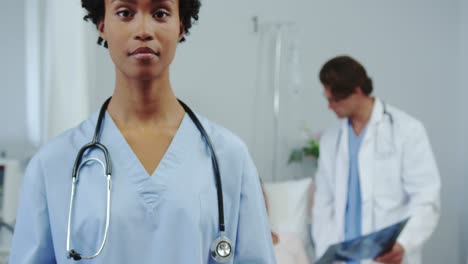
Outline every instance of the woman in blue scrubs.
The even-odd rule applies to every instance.
[[[103,152],[97,149],[85,150],[78,171],[69,239],[67,235],[73,169],[78,152],[93,139],[98,119],[97,111],[77,127],[69,130],[50,142],[33,157],[26,171],[9,264],[75,263],[70,259],[67,245],[84,256],[96,254],[107,233],[106,243],[99,255],[91,259],[82,259],[82,263],[148,263],[193,264],[216,263],[210,254],[211,245],[219,236],[218,198],[214,170],[208,145],[195,124],[178,101],[171,88],[169,69],[174,57],[177,45],[189,31],[193,20],[198,20],[199,0],[81,0],[87,16],[98,28],[101,43],[108,48],[115,66],[116,77],[113,95],[102,117],[102,125],[99,130],[99,142],[107,148],[112,166],[109,227],[106,233],[107,188],[102,163],[106,164]],[[218,159],[224,202],[225,236],[232,240],[233,256],[227,263],[275,263],[270,231],[256,169],[245,145],[237,136],[201,116],[197,115],[211,141]]]

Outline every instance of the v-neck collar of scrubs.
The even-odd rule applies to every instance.
[[[181,162],[185,153],[183,150],[184,144],[187,138],[192,138],[187,134],[190,133],[190,129],[187,129],[187,122],[189,118],[187,114],[185,114],[174,136],[156,168],[150,176],[131,147],[128,143],[108,112],[105,113],[104,124],[101,133],[101,138],[104,143],[109,141],[109,144],[105,144],[108,149],[112,164],[118,163],[125,171],[131,171],[139,175],[147,177],[163,177],[166,173],[161,172],[172,169],[178,166]]]
[[[161,203],[164,199],[168,191],[174,190],[176,183],[180,181],[179,177],[182,164],[189,158],[188,153],[185,149],[196,136],[196,127],[190,125],[190,118],[185,114],[170,144],[152,175],[150,176],[130,146],[127,142],[110,115],[106,112],[101,130],[100,142],[108,149],[110,159],[112,166],[112,175],[113,191],[121,194],[131,192],[133,188],[141,198],[146,209],[147,214],[154,227],[158,226],[159,218],[155,216]],[[97,120],[97,116],[94,122],[94,126]]]

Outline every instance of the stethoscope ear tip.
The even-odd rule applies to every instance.
[[[74,250],[73,249],[68,252],[68,256],[69,260],[71,258],[75,261],[81,260],[82,259],[81,255]]]

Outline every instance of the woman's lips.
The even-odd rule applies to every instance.
[[[132,57],[139,60],[149,60],[159,56],[159,53],[156,52],[152,49],[148,47],[141,47],[139,48],[138,48],[129,54]]]

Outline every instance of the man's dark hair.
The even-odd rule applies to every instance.
[[[320,71],[319,77],[322,84],[329,87],[332,95],[338,100],[346,98],[355,92],[355,87],[360,87],[362,91],[365,95],[370,95],[373,90],[372,80],[368,77],[365,69],[358,61],[348,56],[340,56],[333,58],[326,62]]]
[[[182,23],[184,30],[184,36],[189,35],[191,26],[194,22],[198,21],[199,17],[198,15],[200,10],[201,4],[200,0],[179,0],[179,11],[180,19]],[[81,0],[82,6],[88,12],[84,17],[85,21],[91,20],[98,27],[99,22],[104,19],[105,13],[105,0]],[[107,44],[100,36],[98,39],[98,44],[102,44],[107,48]],[[185,41],[185,37],[182,37],[181,42]]]

